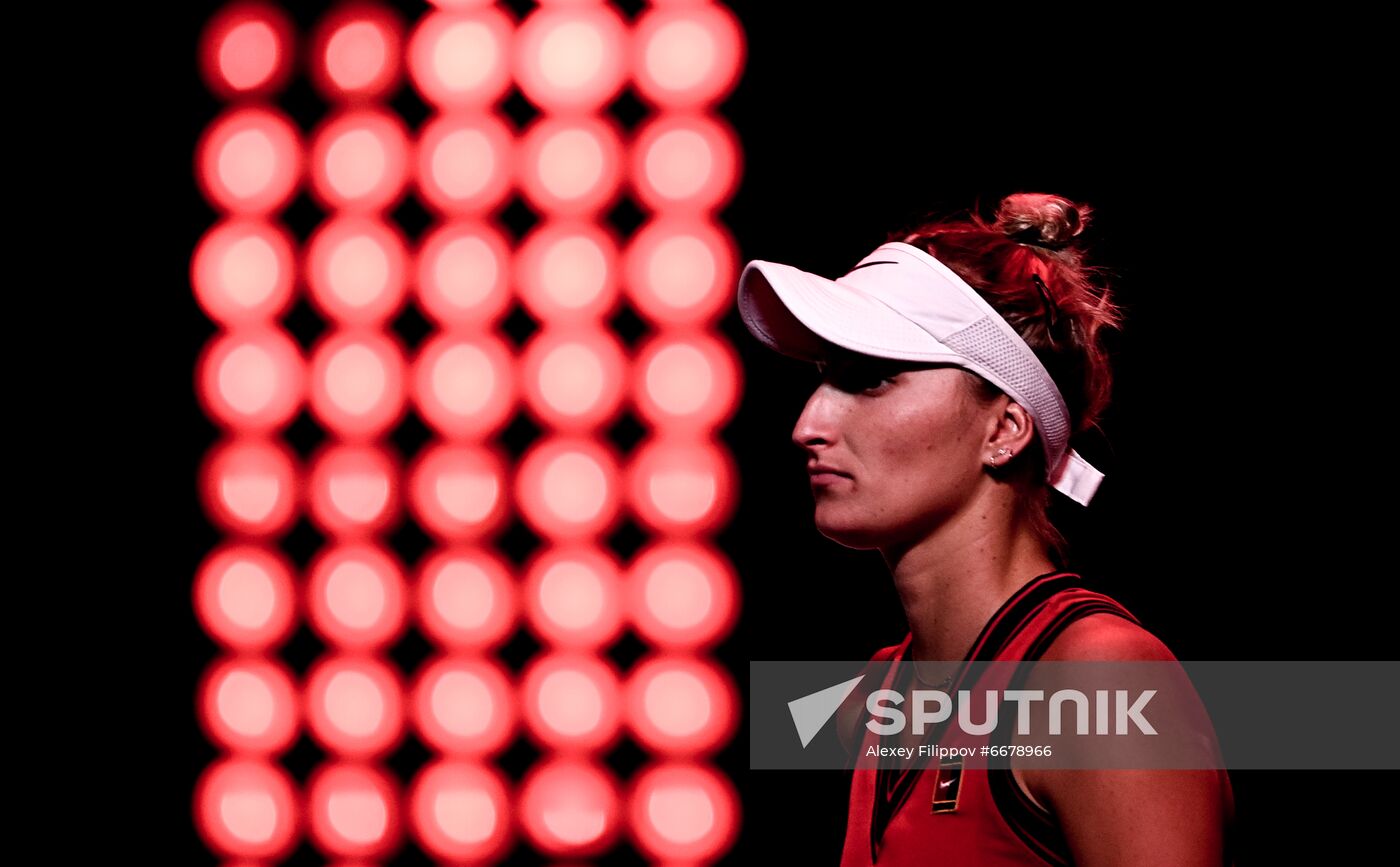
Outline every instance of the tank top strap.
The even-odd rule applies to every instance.
[[[1066,572],[1064,582],[1056,582],[1051,592],[1028,595],[1021,604],[1007,611],[989,639],[985,653],[978,656],[979,660],[1037,661],[1053,641],[1072,623],[1084,617],[1100,613],[1114,614],[1141,626],[1140,621],[1120,603],[1106,594],[1088,586],[1081,576]]]
[[[1004,642],[996,658],[1003,661],[1037,661],[1066,627],[1082,618],[1101,613],[1110,613],[1140,625],[1140,621],[1118,602],[1105,594],[1089,588],[1082,583],[1063,587],[1026,613],[1025,621]],[[1050,864],[1071,864],[1073,858],[1060,826],[1049,811],[1031,799],[1017,782],[1009,766],[993,766],[986,769],[987,785],[993,802],[1012,831],[1033,851]],[[1018,688],[1029,674],[1030,665],[1016,671],[1007,687]]]
[[[858,754],[858,750],[864,740],[864,728],[859,716],[858,709],[845,713],[841,712],[853,706],[848,704],[853,700],[849,697],[837,714],[839,727],[838,734],[848,753],[847,770],[853,770]],[[867,677],[874,671],[880,671],[886,676],[882,686],[888,685],[893,668],[880,665],[901,657],[905,654],[912,639],[912,631],[899,643],[881,648],[874,653],[862,672],[862,677]]]
[[[1110,612],[1138,623],[1136,618],[1112,598],[1091,588],[1080,574],[1064,570],[1056,570],[1033,578],[1008,597],[984,625],[955,676],[953,691],[963,682],[970,662],[1033,660],[1073,621],[1093,613]],[[926,764],[925,759],[903,770],[881,768],[876,771],[875,800],[870,828],[872,861],[877,859],[880,839],[891,818],[907,800]],[[912,631],[896,648],[891,660],[905,660],[912,637]]]

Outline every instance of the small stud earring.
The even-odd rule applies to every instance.
[[[1006,455],[1008,459],[1012,454],[1011,450],[1002,446],[993,457],[989,460],[989,464],[996,467],[998,457],[1002,455]]]

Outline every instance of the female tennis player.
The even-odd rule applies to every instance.
[[[1091,208],[1054,195],[1019,193],[1002,200],[992,220],[979,215],[935,220],[897,233],[835,281],[781,263],[750,261],[740,278],[738,300],[742,317],[755,337],[779,352],[816,363],[822,377],[791,432],[807,461],[818,530],[843,546],[880,551],[893,577],[910,626],[904,641],[875,653],[875,660],[1175,660],[1171,652],[1126,609],[1067,569],[1067,542],[1046,516],[1052,491],[1087,507],[1104,476],[1070,447],[1071,436],[1095,426],[1110,396],[1111,371],[1102,336],[1121,325],[1122,313],[1080,247]],[[889,768],[854,772],[841,865],[1198,865],[1229,865],[1233,799],[1225,771],[1023,767],[1014,760],[1004,768]]]

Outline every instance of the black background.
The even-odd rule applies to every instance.
[[[742,259],[780,260],[830,277],[844,272],[895,229],[930,211],[955,212],[1021,190],[1057,193],[1095,207],[1090,255],[1109,268],[1128,323],[1114,341],[1117,380],[1104,436],[1075,446],[1108,476],[1089,510],[1057,500],[1055,516],[1073,544],[1071,567],[1095,578],[1184,659],[1394,659],[1392,571],[1384,566],[1392,514],[1390,341],[1380,332],[1394,319],[1393,280],[1385,266],[1394,219],[1375,101],[1363,72],[1300,49],[1288,22],[1159,17],[1081,21],[996,7],[973,15],[922,2],[850,5],[734,3],[748,41],[744,78],[719,110],[743,142],[743,186],[717,219],[736,237]],[[815,380],[811,372],[758,346],[731,312],[722,328],[744,361],[744,404],[723,434],[741,470],[740,507],[718,542],[737,568],[744,591],[742,620],[718,652],[742,686],[749,659],[862,659],[905,635],[902,613],[878,553],[843,549],[815,533],[804,466],[788,434]],[[215,652],[189,614],[189,578],[215,539],[195,501],[194,466],[215,436],[192,399],[193,360],[213,328],[194,304],[187,282],[189,254],[215,217],[191,183],[194,140],[221,108],[196,77],[196,36],[217,3],[184,5],[185,31],[173,42],[163,119],[171,124],[164,180],[176,191],[171,253],[152,266],[154,335],[173,345],[162,380],[180,422],[163,448],[179,517],[164,542],[177,556],[150,589],[176,652],[167,690],[181,749],[172,807],[186,862],[213,863],[189,823],[189,792],[214,751],[194,725],[193,683]],[[1394,772],[1234,772],[1242,864],[1297,863],[1314,854],[1341,861],[1384,837]],[[742,835],[726,863],[836,864],[844,832],[848,780],[839,772],[748,772],[744,730],[718,759],[744,798]],[[307,130],[326,110],[301,77],[277,101]],[[303,196],[284,217],[302,239],[320,216]],[[406,84],[392,103],[415,127],[426,113]],[[330,4],[298,3],[291,10],[303,34]],[[319,541],[302,525],[283,544],[303,558]],[[316,317],[301,309],[288,324],[300,340],[317,332]],[[428,220],[410,204],[395,214],[412,237]],[[291,431],[298,450],[310,449],[319,433],[303,419]],[[287,762],[308,771],[317,754],[304,737]],[[623,123],[634,124],[642,109],[625,95],[611,108]],[[635,227],[640,213],[624,204],[608,216],[623,232]],[[423,541],[408,527],[393,538],[410,559]],[[408,746],[390,764],[405,772],[427,755]],[[316,641],[303,631],[286,653],[313,658]],[[410,451],[424,434],[409,422],[393,440]],[[534,219],[518,204],[504,218],[517,231]],[[393,658],[410,666],[425,650],[409,642]],[[623,750],[609,760],[625,774],[641,757]],[[410,315],[395,324],[411,340],[426,327]],[[623,846],[598,864],[642,863]],[[506,650],[513,662],[533,652],[523,637]],[[506,107],[519,123],[532,112],[517,96]],[[624,316],[614,324],[632,341],[642,326]],[[533,754],[517,747],[505,759],[523,768]],[[640,538],[624,530],[612,542],[624,552]],[[624,642],[612,654],[625,662],[641,650]],[[534,435],[528,427],[511,427],[514,447]],[[513,860],[542,864],[522,843]],[[529,548],[528,533],[514,531],[508,544]],[[427,7],[399,3],[409,21]],[[637,434],[624,426],[610,433],[624,443]],[[305,844],[297,863],[321,863]],[[517,340],[531,327],[516,317]]]

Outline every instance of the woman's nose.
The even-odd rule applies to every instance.
[[[824,382],[813,391],[797,420],[792,433],[792,440],[795,445],[802,447],[820,443],[829,443],[834,441],[837,432],[835,423],[837,415],[832,394],[833,388]]]

